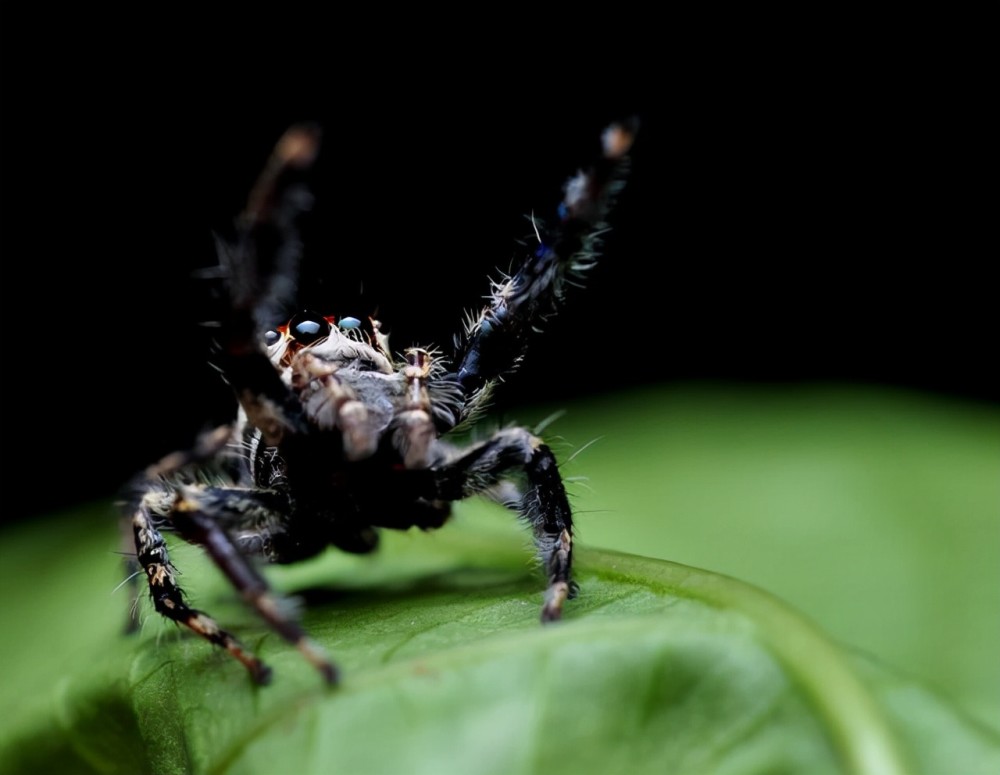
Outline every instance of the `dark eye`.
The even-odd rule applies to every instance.
[[[289,333],[295,341],[302,345],[308,345],[329,335],[331,327],[328,321],[322,316],[310,311],[303,311],[294,316],[288,325]]]

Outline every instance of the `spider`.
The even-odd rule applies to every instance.
[[[214,363],[240,402],[236,422],[203,435],[190,450],[170,454],[138,476],[125,503],[123,525],[136,550],[126,561],[133,576],[145,575],[155,611],[224,649],[241,662],[258,685],[270,681],[271,669],[207,614],[188,606],[162,534],[169,531],[204,550],[250,606],[285,640],[295,645],[329,684],[338,681],[338,669],[272,590],[259,569],[261,562],[292,563],[314,556],[331,545],[351,553],[368,553],[377,547],[380,529],[440,528],[448,519],[452,502],[477,494],[502,502],[530,525],[547,582],[540,620],[555,621],[578,588],[572,579],[573,519],[555,457],[547,444],[522,427],[507,427],[464,449],[448,441],[447,434],[477,417],[497,380],[517,366],[528,339],[558,306],[567,283],[593,265],[614,197],[623,184],[636,125],[634,121],[611,125],[602,136],[602,155],[566,183],[556,226],[548,233],[532,218],[537,244],[513,273],[493,283],[487,305],[468,317],[449,361],[437,349],[413,347],[394,357],[378,320],[338,319],[303,310],[280,327],[271,327],[281,310],[291,306],[299,259],[297,221],[311,199],[300,181],[319,151],[319,129],[311,125],[294,126],[279,140],[237,221],[235,240],[217,242],[225,302],[217,330]]]

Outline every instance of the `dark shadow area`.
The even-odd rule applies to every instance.
[[[493,599],[507,594],[514,595],[534,592],[540,594],[544,584],[542,576],[525,569],[522,573],[508,569],[476,567],[471,566],[446,571],[365,584],[321,585],[287,589],[287,594],[305,604],[310,611],[321,605],[334,605],[341,609],[350,607],[355,604],[368,606],[374,600],[392,601],[426,598],[440,599],[442,595],[468,594]]]
[[[400,72],[373,91],[321,69],[249,79],[147,71],[141,90],[127,91],[113,75],[123,63],[84,59],[53,85],[42,103],[30,84],[6,84],[3,135],[3,317],[20,361],[8,361],[2,388],[8,415],[6,480],[26,496],[2,518],[15,519],[114,492],[131,474],[234,413],[233,401],[206,359],[212,334],[198,324],[213,317],[210,288],[191,273],[214,263],[212,232],[227,233],[275,139],[294,121],[318,121],[326,142],[312,177],[315,205],[305,222],[300,304],[334,315],[379,316],[397,352],[412,344],[450,346],[465,311],[480,305],[490,277],[510,268],[532,236],[527,213],[551,219],[564,180],[595,154],[600,131],[610,120],[634,114],[642,121],[631,178],[605,241],[605,257],[528,351],[522,368],[496,396],[496,412],[504,417],[527,403],[562,402],[657,381],[705,380],[798,383],[817,380],[904,386],[976,401],[1000,402],[992,367],[995,298],[973,225],[984,209],[955,177],[964,160],[952,128],[927,119],[952,103],[916,72],[886,85],[876,71],[829,70],[818,62],[795,69],[761,56],[710,64],[664,88],[599,84],[540,96],[512,73],[468,91],[442,73]],[[70,112],[68,97],[89,94],[85,113]]]

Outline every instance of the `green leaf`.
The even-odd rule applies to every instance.
[[[346,677],[339,688],[328,690],[296,651],[275,637],[242,607],[197,550],[179,546],[174,555],[196,604],[214,613],[275,668],[273,686],[255,688],[234,659],[148,614],[139,638],[120,637],[125,595],[112,595],[115,540],[100,513],[77,514],[37,530],[26,527],[5,536],[1,602],[8,618],[0,657],[10,673],[1,690],[7,707],[20,709],[0,738],[0,769],[6,772],[197,773],[458,772],[855,773],[990,772],[1000,771],[1000,735],[966,719],[933,694],[873,662],[844,651],[802,617],[760,589],[696,568],[582,547],[578,558],[581,597],[568,604],[566,620],[551,627],[537,624],[542,582],[528,562],[524,535],[501,509],[464,508],[453,525],[436,533],[387,534],[384,550],[369,559],[333,554],[270,574],[279,588],[306,598],[305,625],[339,662]],[[59,562],[45,562],[54,535],[60,536]]]
[[[581,542],[703,567],[761,586],[807,614],[835,639],[866,651],[929,682],[982,721],[1000,727],[1000,406],[896,390],[809,385],[779,388],[679,385],[645,390],[575,406],[545,433],[567,439],[550,438],[566,475],[587,477],[577,494]],[[545,413],[517,417],[529,423]],[[573,457],[574,449],[596,441]]]

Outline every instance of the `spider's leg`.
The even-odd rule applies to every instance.
[[[278,142],[250,195],[246,208],[237,221],[237,232],[233,242],[217,239],[220,272],[225,282],[228,304],[218,323],[216,365],[234,390],[251,424],[260,429],[267,445],[277,445],[286,431],[303,432],[306,428],[301,406],[293,393],[283,382],[261,344],[262,333],[278,319],[293,300],[300,256],[297,218],[311,205],[311,196],[297,181],[301,171],[309,167],[318,153],[319,131],[315,127],[304,125],[291,128]]]
[[[239,549],[227,530],[221,526],[235,512],[239,520],[246,520],[246,510],[260,509],[267,512],[269,504],[262,504],[259,499],[265,494],[258,491],[232,490],[225,488],[183,487],[172,510],[172,523],[184,539],[202,546],[243,597],[272,628],[288,642],[294,645],[321,674],[328,683],[337,682],[337,670],[321,647],[309,638],[299,624],[282,607],[280,601],[256,567]]]
[[[282,607],[266,580],[239,547],[223,524],[256,523],[277,518],[273,507],[282,497],[276,493],[213,487],[181,486],[164,516],[186,541],[202,546],[242,596],[279,635],[297,647],[330,684],[336,682],[338,672],[323,650],[308,637],[302,628]],[[256,681],[265,682],[269,675],[269,669],[205,615],[188,609],[175,585],[169,564],[160,559],[166,551],[162,538],[149,519],[148,511],[140,508],[133,520],[139,561],[146,570],[157,611],[186,625],[212,642],[224,647],[247,666]],[[179,617],[175,615],[181,605],[185,610]]]
[[[125,575],[123,585],[128,589],[128,605],[125,629],[126,635],[135,632],[138,626],[139,577],[143,570],[135,552],[134,515],[141,508],[143,503],[151,499],[162,499],[162,487],[161,482],[186,467],[207,461],[223,450],[232,438],[232,428],[227,425],[222,425],[209,432],[201,434],[192,448],[170,453],[133,478],[125,490],[126,496],[123,502],[119,523],[121,546]]]
[[[491,381],[516,367],[531,336],[558,307],[567,283],[590,267],[597,258],[600,236],[607,228],[606,220],[615,196],[622,186],[628,166],[628,154],[636,129],[635,122],[610,126],[603,134],[603,156],[588,170],[580,172],[565,185],[565,195],[558,212],[559,224],[547,235],[540,223],[534,220],[538,244],[512,276],[494,284],[489,302],[481,312],[470,320],[463,343],[459,347],[457,376],[467,395],[471,396],[487,387]]]
[[[572,515],[555,457],[547,445],[523,428],[510,428],[499,431],[489,440],[473,448],[435,471],[439,497],[454,500],[482,493],[493,494],[504,473],[514,468],[522,468],[527,480],[527,487],[519,502],[510,503],[531,526],[542,565],[548,576],[549,581],[541,614],[542,622],[560,619],[564,601],[575,592],[576,586],[571,577],[572,555]]]
[[[229,633],[221,629],[213,619],[202,612],[189,607],[176,581],[174,567],[171,563],[163,537],[154,525],[152,510],[162,498],[163,493],[151,493],[143,498],[132,518],[132,524],[137,559],[147,576],[151,596],[156,610],[168,619],[186,626],[202,637],[225,649],[247,667],[255,683],[264,684],[270,680],[270,669],[244,647]]]
[[[123,559],[125,577],[122,583],[126,588],[128,596],[128,602],[127,615],[124,630],[127,635],[137,631],[139,622],[137,614],[138,602],[140,597],[138,578],[143,569],[135,557],[135,542],[133,532],[133,521],[131,515],[122,513],[119,519],[119,531],[121,539],[121,548],[120,553]]]

